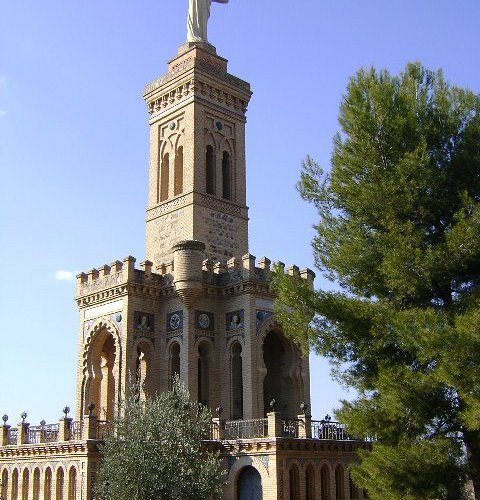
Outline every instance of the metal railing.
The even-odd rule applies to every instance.
[[[18,430],[17,428],[12,428],[7,430],[7,444],[10,445],[15,445],[17,444]]]
[[[311,424],[312,434],[312,438],[316,439],[327,440],[348,440],[346,441],[355,440],[359,440],[346,432],[345,425],[338,422],[326,421],[312,421]]]
[[[73,421],[71,422],[70,431],[70,439],[73,440],[80,440],[82,439],[83,431],[83,421]]]
[[[59,424],[48,424],[43,427],[43,441],[47,443],[52,442],[57,442],[59,438],[59,434],[60,426]]]
[[[283,419],[282,422],[282,437],[298,438],[299,436],[299,420],[297,419]]]
[[[225,439],[248,439],[268,436],[268,421],[265,417],[261,419],[243,420],[237,420],[225,422]]]
[[[97,423],[97,439],[99,440],[103,440],[106,438],[111,436],[113,432],[113,423],[109,421],[105,420],[98,420]]]

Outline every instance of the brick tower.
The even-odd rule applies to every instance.
[[[69,418],[69,407],[58,424],[32,426],[23,418],[16,428],[9,425],[4,415],[0,445],[0,498],[87,500],[95,498],[94,487],[101,458],[101,444],[119,408],[129,378],[138,381],[142,398],[170,389],[173,375],[178,374],[190,392],[191,397],[219,411],[203,444],[208,449],[218,450],[228,478],[222,500],[345,500],[366,498],[349,479],[347,465],[357,459],[356,449],[370,447],[368,442],[353,439],[341,424],[329,420],[312,421],[309,412],[310,397],[308,360],[284,335],[274,316],[274,294],[270,287],[271,261],[264,257],[258,260],[248,253],[248,221],[245,187],[245,111],[251,95],[249,84],[227,73],[227,61],[217,55],[213,46],[198,42],[184,45],[168,67],[168,74],[146,86],[145,97],[150,118],[149,190],[146,223],[146,259],[136,268],[136,259],[130,256],[77,275],[76,297],[80,316],[78,347],[76,419]],[[314,272],[291,265],[285,272],[303,278],[313,287]]]
[[[168,389],[173,375],[178,373],[195,399],[215,408],[221,406],[227,419],[264,418],[270,401],[276,399],[279,411],[286,417],[295,416],[301,402],[309,403],[308,358],[302,357],[298,349],[284,337],[273,316],[273,295],[269,287],[270,262],[266,257],[257,261],[248,252],[248,210],[246,205],[245,114],[251,93],[249,84],[227,73],[227,63],[209,43],[186,43],[168,65],[168,73],[147,85],[145,91],[150,130],[149,190],[146,223],[146,260],[136,270],[134,257],[130,257],[79,275],[77,295],[81,318],[77,391],[77,418],[87,414],[90,401],[96,405],[100,418],[110,420],[114,415],[128,377],[139,377],[145,395]],[[301,276],[313,283],[313,272],[304,269]],[[288,272],[301,274],[294,265]]]
[[[206,43],[188,43],[179,49],[178,56],[169,62],[167,74],[146,86],[145,98],[150,116],[150,160],[147,217],[146,257],[157,266],[171,260],[173,246],[181,240],[197,240],[205,243],[205,257],[225,262],[232,257],[246,254],[248,250],[248,210],[246,204],[245,131],[245,113],[251,95],[249,83],[228,74],[226,60],[218,56],[214,47]]]

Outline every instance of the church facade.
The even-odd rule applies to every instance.
[[[356,450],[370,446],[368,442],[353,439],[338,422],[310,420],[310,384],[308,359],[287,339],[275,319],[273,304],[275,297],[269,285],[272,263],[266,258],[257,259],[248,253],[248,209],[246,202],[245,125],[251,85],[227,72],[227,63],[208,42],[184,44],[169,63],[167,74],[146,86],[144,95],[149,116],[150,153],[146,223],[146,258],[139,264],[130,256],[77,275],[76,297],[80,316],[75,419],[70,418],[66,407],[64,418],[57,424],[32,426],[24,420],[13,428],[4,417],[0,455],[0,500],[85,500],[93,498],[94,484],[101,458],[98,448],[114,417],[129,378],[137,378],[144,397],[169,389],[173,375],[178,374],[194,399],[217,411],[206,447],[219,449],[229,476],[223,499],[342,500],[366,497],[349,481],[348,464],[356,459]],[[280,265],[286,273],[303,278],[313,287],[313,271]]]

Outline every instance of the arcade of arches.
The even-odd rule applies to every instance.
[[[41,468],[37,466],[17,466],[10,470],[5,468],[1,471],[0,478],[1,482],[0,497],[3,500],[80,500],[79,490],[80,486],[78,477],[79,473],[76,465],[66,466],[52,464]]]
[[[334,467],[325,463],[318,467],[312,461],[303,466],[298,463],[292,463],[285,472],[288,480],[284,494],[285,500],[357,500],[361,498],[367,498],[366,494],[353,485],[351,481],[345,483],[345,478],[349,476],[345,464],[338,464]],[[254,466],[248,465],[237,472],[235,479],[235,500],[264,500],[266,486],[262,484],[262,476]]]

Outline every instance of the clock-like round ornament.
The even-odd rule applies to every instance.
[[[179,329],[181,321],[180,316],[178,313],[174,313],[170,318],[169,323],[172,330],[176,330]]]
[[[198,318],[198,322],[201,328],[206,329],[210,326],[210,319],[208,315],[209,314],[203,313],[201,314],[200,314]]]

